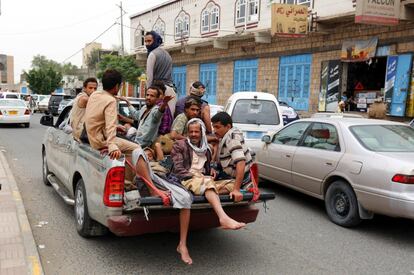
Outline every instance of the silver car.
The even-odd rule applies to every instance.
[[[331,220],[336,224],[347,227],[356,225],[363,219],[373,218],[373,212],[391,216],[414,219],[414,129],[405,124],[388,121],[357,118],[330,117],[303,119],[294,122],[272,135],[266,135],[262,138],[263,142],[261,148],[257,153],[257,159],[260,177],[289,187],[325,201],[326,212]]]

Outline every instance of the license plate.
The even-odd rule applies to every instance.
[[[264,132],[256,131],[246,131],[246,138],[249,139],[261,139],[264,134]]]
[[[11,115],[17,115],[18,113],[18,111],[9,111],[8,114]]]

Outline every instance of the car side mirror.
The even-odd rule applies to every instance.
[[[261,140],[267,144],[270,144],[271,142],[271,137],[268,135],[264,135]]]
[[[46,126],[53,127],[54,124],[53,117],[52,115],[47,115],[49,114],[42,116],[40,120],[40,124]]]

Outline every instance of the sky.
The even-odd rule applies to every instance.
[[[0,27],[0,54],[4,54],[14,56],[14,72],[16,84],[20,79],[20,75],[23,70],[29,70],[33,56],[40,54],[58,62],[70,62],[78,66],[82,65],[82,48],[101,34],[116,22],[120,23],[120,1],[106,0],[1,0]],[[122,4],[125,12],[123,25],[130,26],[130,16],[164,2],[167,0],[123,0]],[[121,38],[120,25],[118,24],[109,29],[96,42],[102,43],[103,48],[110,48],[121,45]],[[130,31],[129,27],[124,27],[124,43],[126,52],[131,52]]]

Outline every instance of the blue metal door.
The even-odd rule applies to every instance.
[[[234,66],[234,81],[233,90],[234,92],[245,91],[256,91],[257,74],[258,68],[258,59],[252,59],[250,60],[239,60],[235,61]]]
[[[412,54],[404,54],[398,56],[397,68],[394,89],[392,97],[390,112],[391,116],[397,116],[402,117],[405,115],[406,101],[407,98],[410,79],[410,75],[412,62]]]
[[[178,98],[185,97],[186,95],[186,66],[176,66],[178,67],[173,67],[172,75],[173,81],[177,89],[178,94],[177,95]]]
[[[217,80],[217,64],[213,63],[210,63],[206,64],[201,64],[200,67],[200,81],[205,85],[206,89],[203,99],[207,101],[211,104],[216,104],[216,100]]]
[[[309,108],[310,82],[312,57],[309,53],[304,55],[300,55],[281,57],[280,61],[279,76],[279,85],[278,98],[279,100],[287,103],[296,110],[308,110]]]

